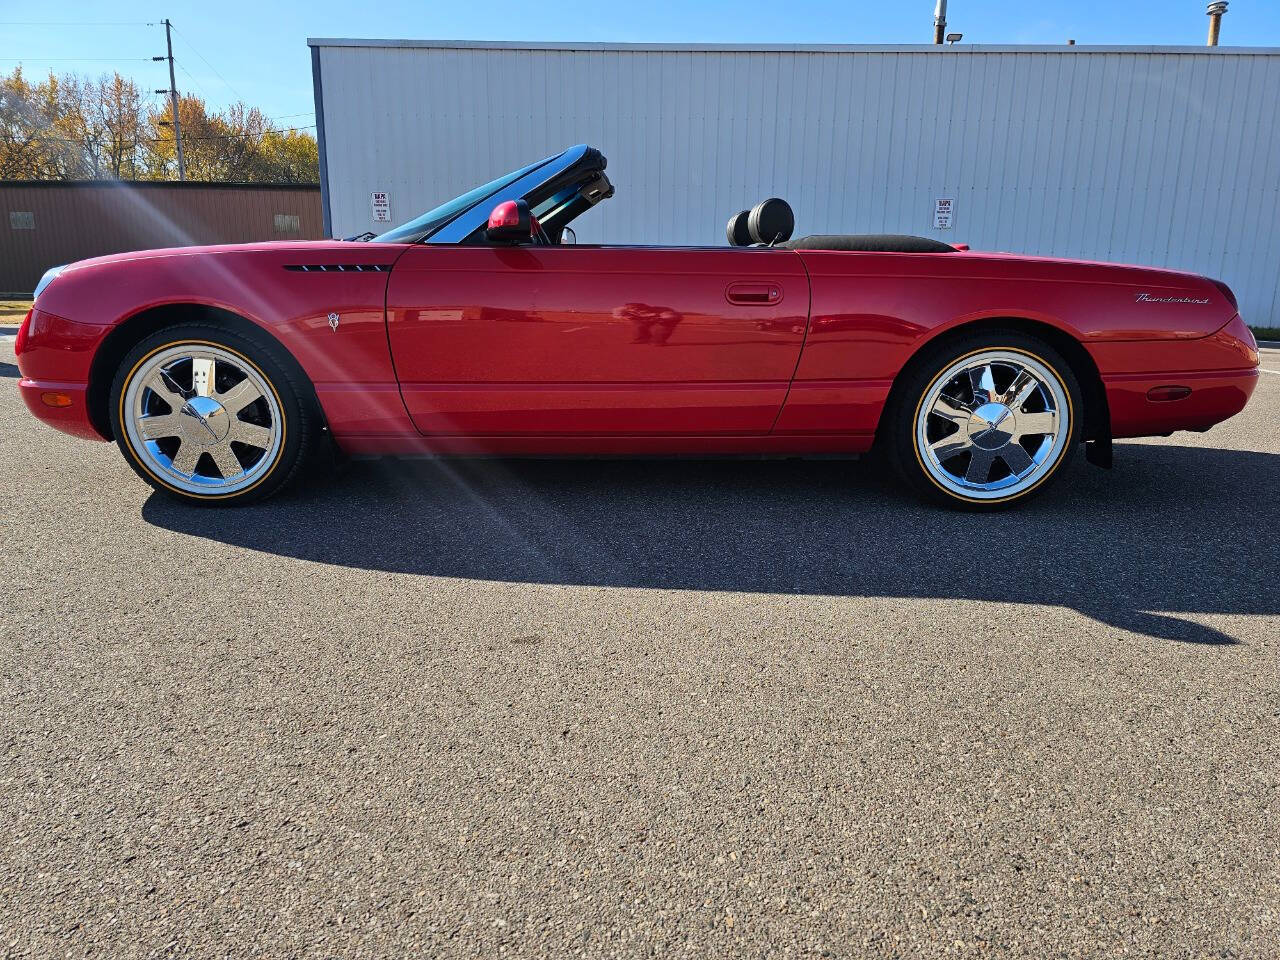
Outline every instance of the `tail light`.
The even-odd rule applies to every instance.
[[[1210,280],[1230,303],[1234,309],[1238,310],[1238,305],[1237,298],[1227,284],[1222,281],[1210,278],[1205,278]]]
[[[26,346],[27,339],[34,308],[28,310],[18,330],[15,340],[14,346],[15,356],[22,354]]]

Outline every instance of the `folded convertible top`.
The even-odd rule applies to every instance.
[[[943,242],[928,238],[907,235],[875,234],[871,235],[813,235],[790,240],[776,245],[783,248],[799,250],[820,250],[912,253],[955,253],[956,248]]]

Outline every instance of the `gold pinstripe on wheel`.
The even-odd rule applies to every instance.
[[[1005,503],[1028,496],[1056,474],[1065,459],[1071,440],[1070,434],[1075,430],[1075,412],[1070,390],[1055,366],[1034,352],[1023,347],[994,344],[990,344],[970,351],[948,362],[946,366],[926,384],[919,397],[910,424],[911,428],[912,450],[921,473],[941,492],[953,499],[964,503],[978,505],[991,505]],[[919,446],[918,425],[924,401],[931,393],[941,377],[951,368],[971,357],[995,351],[1003,351],[1028,357],[1036,361],[1052,374],[1066,399],[1068,436],[1062,450],[1048,471],[1028,487],[1004,497],[987,498],[977,497],[967,497],[941,484],[926,466]]]
[[[156,346],[135,363],[123,380],[117,410],[120,438],[134,464],[154,483],[184,497],[203,500],[218,500],[242,497],[261,485],[273,474],[282,460],[288,436],[288,420],[278,391],[266,373],[243,353],[223,343],[209,340],[179,339]],[[271,391],[280,420],[280,439],[274,460],[264,474],[246,487],[223,493],[199,493],[179,488],[168,482],[151,468],[135,447],[125,426],[125,403],[130,384],[140,368],[159,353],[181,347],[206,347],[226,351],[258,376]]]

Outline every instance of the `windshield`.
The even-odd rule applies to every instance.
[[[557,158],[548,157],[478,187],[423,214],[411,221],[373,238],[370,242],[413,243],[426,238],[455,217],[524,176]]]

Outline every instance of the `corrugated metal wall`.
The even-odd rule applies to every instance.
[[[573,143],[587,142],[604,150],[618,194],[580,220],[580,242],[722,244],[727,217],[773,194],[795,207],[798,233],[905,232],[971,243],[973,247],[1169,266],[1219,276],[1234,287],[1251,322],[1275,322],[1280,308],[1280,51],[1223,48],[955,47],[708,48],[473,44],[313,40],[323,93],[324,156],[333,232],[342,235],[373,229],[369,193],[388,190],[397,223],[490,178]],[[954,198],[954,227],[932,229],[937,198]]]
[[[317,186],[93,182],[0,182],[0,292],[28,294],[48,267],[104,254],[141,249],[200,244],[280,239],[316,239],[323,236],[320,194]]]

